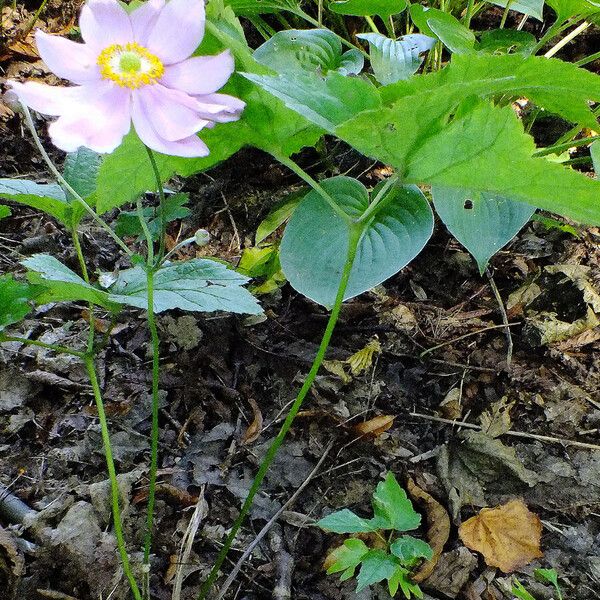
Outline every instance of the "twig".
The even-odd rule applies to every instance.
[[[503,300],[498,289],[491,273],[487,267],[486,270],[486,274],[491,288],[497,301],[502,318],[503,323],[506,327],[505,332],[507,340],[507,355],[506,359],[507,369],[510,369],[512,360],[513,348],[513,342],[507,314]]]
[[[532,439],[544,442],[564,444],[582,448],[600,451],[600,445],[576,441],[563,438],[542,435],[510,430],[504,433],[503,435],[528,439]],[[473,430],[481,431],[482,427],[478,425],[462,421],[453,420],[414,412],[409,412],[410,416],[450,425],[455,426],[462,427]]]
[[[333,441],[331,441],[325,450],[323,454],[314,468],[305,480],[294,493],[272,517],[260,531],[236,563],[231,572],[222,586],[215,600],[221,600],[235,579],[247,558],[250,556],[254,549],[262,540],[277,521],[281,514],[291,506],[296,500],[309,483],[315,476],[333,447]]]

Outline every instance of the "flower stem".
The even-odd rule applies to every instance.
[[[202,585],[198,600],[205,600],[210,592],[213,584],[239,530],[252,506],[254,498],[260,487],[265,476],[273,461],[308,393],[323,361],[339,316],[358,245],[363,229],[361,224],[353,223],[350,227],[350,235],[347,255],[334,304],[316,356],[308,374],[280,430],[268,450],[265,457],[260,466],[238,516],[233,525],[218,555],[214,565],[207,579]]]
[[[22,108],[25,116],[25,122],[33,137],[36,146],[49,169],[57,180],[83,207],[86,211],[99,226],[106,231],[115,242],[128,256],[132,256],[132,252],[123,241],[112,229],[73,188],[64,178],[52,161],[43,146],[35,128],[29,109],[25,104],[21,103]]]
[[[126,548],[122,529],[120,508],[119,501],[119,490],[115,467],[112,453],[106,415],[93,357],[85,354],[84,361],[88,375],[93,391],[101,427],[101,432],[105,456],[111,487],[111,496],[113,520],[115,533],[123,570],[129,582],[130,587],[135,600],[142,600],[142,597],[132,572]]]
[[[591,23],[587,21],[585,21],[576,28],[561,40],[557,43],[549,50],[544,54],[544,58],[550,58],[558,52],[566,45],[576,37],[590,27]]]
[[[159,198],[160,228],[161,234],[159,244],[159,250],[157,260],[160,261],[164,255],[165,249],[166,214],[166,201],[160,173],[158,167],[154,153],[149,147],[145,146],[154,174],[157,186],[157,191]]]

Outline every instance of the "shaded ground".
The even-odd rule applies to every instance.
[[[359,375],[340,374],[340,363],[330,362],[321,375],[276,463],[231,556],[234,562],[267,520],[308,477],[308,486],[255,551],[230,590],[229,598],[270,599],[277,583],[299,600],[384,599],[388,594],[379,586],[355,595],[352,583],[341,584],[321,570],[325,555],[342,540],[312,527],[314,520],[342,506],[367,515],[371,493],[383,473],[391,469],[403,483],[409,477],[441,503],[454,523],[435,573],[422,585],[430,598],[509,599],[509,579],[462,546],[455,527],[483,506],[493,506],[519,496],[542,518],[544,558],[516,574],[542,600],[549,592],[529,578],[534,566],[554,566],[563,578],[565,598],[588,600],[600,597],[600,452],[556,439],[596,444],[600,425],[599,321],[600,307],[599,229],[592,228],[573,235],[532,222],[493,261],[493,276],[507,309],[514,345],[510,368],[501,312],[487,276],[480,277],[473,261],[439,224],[425,251],[398,276],[345,305],[327,359],[343,361],[376,340],[381,349]],[[195,598],[261,459],[311,363],[327,319],[326,312],[287,287],[261,299],[268,319],[258,322],[225,315],[196,316],[173,313],[161,317],[162,391],[160,481],[152,580],[153,599],[170,599],[179,550],[194,507],[203,493],[207,505],[187,564],[182,598]],[[16,598],[73,597],[81,600],[124,597],[126,589],[117,572],[98,422],[83,367],[74,359],[8,344],[0,347],[0,482],[42,515],[26,532],[0,520],[0,587]],[[98,360],[126,507],[123,520],[133,554],[141,545],[144,525],[149,423],[148,335],[139,313],[124,313]],[[267,156],[247,149],[207,175],[172,184],[190,193],[193,218],[172,225],[169,233],[177,240],[203,226],[214,238],[201,252],[236,262],[271,206],[299,183]],[[0,272],[18,270],[18,260],[35,252],[51,252],[76,269],[69,239],[40,213],[18,207],[11,218],[0,221]],[[20,333],[52,343],[85,344],[84,306],[45,307],[22,325]],[[45,177],[15,115],[4,112],[0,176]],[[373,164],[331,141],[323,155],[307,152],[300,161],[315,174],[327,176],[348,172],[373,186],[379,175]],[[83,244],[93,269],[113,270],[117,253],[103,233],[88,225]],[[389,429],[361,436],[354,425],[387,415]],[[429,416],[484,426],[488,435],[430,420]],[[249,427],[259,413],[263,424],[257,437]],[[524,436],[504,435],[508,427]]]

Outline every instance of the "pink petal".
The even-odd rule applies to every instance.
[[[200,96],[193,96],[197,102],[196,109],[199,115],[216,122],[228,122],[238,120],[246,105],[244,102],[232,96],[224,94],[208,94]]]
[[[165,154],[174,156],[191,157],[202,157],[209,155],[209,148],[197,136],[193,135],[186,138],[175,141],[168,141],[158,135],[153,126],[142,102],[139,101],[139,95],[134,93],[132,104],[132,117],[134,126],[137,133],[142,142],[155,151]]]
[[[164,5],[164,0],[147,0],[144,4],[130,13],[130,18],[133,30],[134,40],[144,47],[146,45],[148,36],[152,29]]]
[[[101,79],[97,62],[97,53],[85,44],[76,43],[65,38],[48,34],[38,29],[35,34],[37,47],[42,59],[53,73],[60,77],[80,84],[85,82]]]
[[[181,90],[188,93],[197,95],[213,93],[225,85],[234,70],[234,61],[230,52],[227,50],[216,56],[204,56],[192,57],[183,61],[166,67],[161,83],[168,87]]]
[[[84,86],[70,87],[52,86],[36,82],[31,82],[23,83],[9,80],[7,83],[17,95],[20,101],[32,109],[46,115],[57,116],[62,114],[71,110],[77,109],[83,97],[86,95]]]
[[[120,87],[108,82],[103,82],[88,90],[89,94],[75,110],[65,113],[49,127],[49,133],[53,143],[61,149],[67,152],[72,152],[83,146],[100,153],[109,153],[115,150],[129,130],[131,125],[130,106],[131,93],[128,89]]]
[[[165,6],[158,17],[148,37],[148,50],[159,57],[164,64],[168,65],[179,62],[189,57],[199,45],[204,35],[205,17],[204,0],[170,0]]]
[[[82,36],[85,42],[98,52],[107,47],[114,44],[124,44],[133,41],[133,33],[129,16],[117,0],[89,0],[82,9],[79,22]]]
[[[174,141],[186,138],[196,133],[208,124],[207,120],[199,116],[192,108],[195,104],[194,100],[183,92],[167,88],[159,84],[142,87],[134,92],[134,97],[140,104],[152,127],[159,136],[168,141]]]

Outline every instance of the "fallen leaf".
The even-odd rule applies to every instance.
[[[482,427],[482,432],[493,438],[497,438],[510,430],[512,424],[511,421],[510,412],[515,403],[514,401],[509,403],[507,397],[505,396],[496,402],[486,411],[484,411],[480,417],[480,423]]]
[[[564,274],[568,280],[572,281],[583,294],[583,299],[596,313],[600,313],[600,296],[589,280],[589,276],[591,271],[591,267],[573,264],[554,265],[546,266],[544,270],[551,274]]]
[[[395,416],[387,415],[381,415],[364,422],[356,424],[353,428],[354,432],[361,436],[377,437],[389,429],[390,429],[394,422]]]
[[[350,367],[351,372],[353,376],[359,375],[363,372],[371,367],[374,355],[381,352],[381,346],[376,336],[367,343],[366,346],[351,356],[346,361]]]
[[[480,513],[462,524],[459,529],[459,537],[467,547],[482,554],[486,563],[490,566],[498,567],[505,573],[510,573],[528,564],[533,560],[543,556],[540,547],[542,525],[539,517],[528,509],[522,499],[515,499],[506,504],[496,508],[483,508]]]
[[[263,420],[262,414],[258,405],[252,397],[247,399],[253,410],[254,415],[253,420],[246,430],[242,438],[242,444],[246,445],[256,441],[262,432]]]
[[[451,389],[440,403],[438,407],[438,411],[445,419],[457,420],[462,417],[462,396],[460,387],[456,387]]]
[[[427,579],[433,571],[441,555],[445,545],[449,538],[450,532],[450,518],[445,508],[433,497],[418,486],[409,478],[407,481],[407,491],[411,499],[419,505],[425,512],[428,525],[426,535],[426,539],[433,551],[433,555],[431,559],[424,562],[416,572],[411,577],[412,581],[419,583]]]
[[[600,324],[600,320],[590,306],[588,306],[586,316],[571,322],[566,322],[558,319],[556,313],[548,312],[541,312],[534,316],[527,319],[527,323],[524,334],[530,341],[534,345],[546,345],[558,342],[562,342],[571,338],[578,336],[587,331],[592,330]]]

